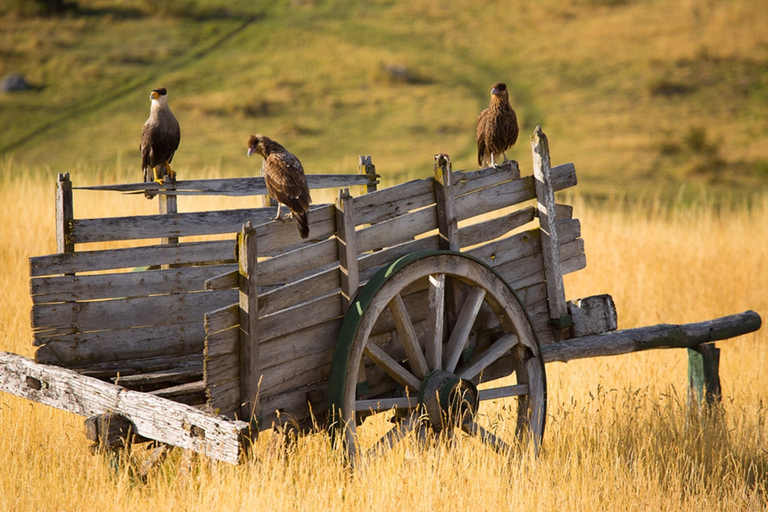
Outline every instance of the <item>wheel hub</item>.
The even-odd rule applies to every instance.
[[[479,395],[477,388],[471,381],[463,379],[448,371],[442,370],[435,370],[427,375],[422,382],[419,392],[419,403],[423,404],[433,428],[438,431],[454,426],[459,426],[464,422],[474,417],[478,409]]]

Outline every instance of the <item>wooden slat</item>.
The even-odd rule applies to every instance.
[[[310,230],[310,239],[306,240],[302,239],[296,227],[294,220],[287,219],[272,221],[267,224],[257,225],[255,220],[253,224],[257,232],[259,252],[259,257],[270,256],[288,252],[312,243],[317,240],[323,240],[333,235],[335,228],[335,209],[333,205],[322,205],[311,209],[308,215]],[[273,216],[275,211],[270,209]]]
[[[239,352],[235,355],[239,366],[240,393],[240,417],[245,419],[259,416],[258,394],[260,373],[259,340],[260,331],[257,270],[258,256],[257,234],[250,222],[244,226],[238,237],[238,260],[240,276],[239,301]]]
[[[83,272],[139,267],[152,265],[173,264],[179,265],[206,262],[234,261],[233,241],[208,241],[206,242],[192,242],[175,245],[157,245],[140,247],[55,254],[30,258],[30,275],[34,277]]]
[[[156,215],[87,219],[77,219],[73,221],[72,238],[75,244],[97,242],[206,235],[232,233],[236,233],[247,221],[251,221],[254,225],[268,223],[275,214],[271,208],[260,208],[258,209],[241,209],[217,211],[180,213],[169,215]]]
[[[520,169],[515,165],[509,163],[496,168],[491,167],[472,171],[460,171],[453,173],[453,182],[455,185],[455,195],[459,196],[471,193],[519,178],[520,178]]]
[[[459,234],[463,247],[467,247],[486,242],[505,235],[513,230],[525,225],[533,220],[535,215],[535,208],[528,207],[503,216],[463,227],[460,229]]]
[[[163,325],[196,321],[203,321],[204,314],[219,305],[233,302],[237,295],[235,290],[221,290],[123,299],[117,300],[79,303],[60,303],[33,306],[32,323],[35,330],[53,330],[63,333],[69,333],[126,328],[136,326]]]
[[[405,214],[395,218],[375,224],[357,231],[357,245],[360,253],[384,247],[389,247],[409,241],[422,234],[437,229],[436,208],[432,206],[414,212]]]
[[[342,319],[339,318],[282,336],[278,339],[269,340],[260,345],[260,351],[263,361],[263,370],[280,366],[295,360],[305,361],[308,367],[312,365],[311,361],[325,357],[324,354],[332,354],[335,346]]]
[[[212,410],[221,415],[233,419],[239,414],[239,386],[240,388],[239,378],[234,380],[206,387],[206,395],[208,398],[207,404]]]
[[[292,251],[284,253],[260,262],[258,266],[258,276],[259,282],[262,286],[279,285],[295,280],[295,276],[300,276],[312,271],[318,271],[338,261],[336,242],[334,238],[301,247]]]
[[[239,351],[239,335],[238,326],[235,326],[213,333],[208,334],[205,339],[204,357],[207,359],[229,354],[233,354]]]
[[[95,362],[116,361],[163,355],[182,355],[202,351],[205,335],[202,322],[185,323],[143,328],[131,328],[85,333],[78,333],[61,336],[35,339],[33,344],[41,346],[36,350],[35,359],[40,363],[67,366],[87,364]]]
[[[342,316],[342,310],[340,293],[333,293],[289,309],[283,310],[278,313],[260,318],[260,343],[283,336],[289,333],[326,322]]]
[[[486,188],[475,193],[461,196],[456,198],[456,215],[458,220],[464,220],[475,216],[485,214],[503,208],[515,205],[535,198],[534,181],[533,175],[506,182],[494,187]],[[575,167],[571,164],[565,164],[552,169],[552,184],[555,191],[561,190],[577,185]]]
[[[348,190],[344,189],[339,191],[336,201],[336,216],[335,214],[337,248],[339,263],[339,284],[341,288],[343,312],[346,312],[351,302],[358,291],[359,285],[358,254],[359,254],[355,221],[354,201]],[[330,283],[329,288],[336,288],[334,284]]]
[[[248,423],[225,420],[203,412],[198,409],[144,393],[129,390],[58,367],[38,364],[17,354],[0,353],[0,365],[5,369],[0,374],[0,390],[47,405],[88,417],[109,411],[130,418],[135,428],[136,434],[165,443],[204,453],[213,458],[237,464],[241,454],[241,438],[248,428]]]
[[[234,353],[206,359],[204,365],[204,380],[208,386],[212,386],[237,379],[240,380],[240,354]]]
[[[263,195],[268,193],[265,186],[263,177],[249,177],[245,178],[231,178],[200,180],[185,180],[176,182],[177,195],[220,195],[233,197]],[[309,189],[337,188],[355,186],[370,186],[378,182],[378,176],[374,174],[308,174],[306,178]],[[135,183],[126,184],[74,187],[78,190],[136,192],[147,190],[162,190],[159,185],[152,183]]]
[[[120,297],[132,297],[203,290],[207,279],[236,268],[235,264],[188,267],[127,273],[33,278],[30,282],[33,303],[37,304],[54,302],[79,301]]]
[[[356,224],[360,225],[380,222],[391,219],[411,211],[434,203],[434,182],[430,179],[415,180],[377,191],[375,194],[366,194],[355,198]]]
[[[259,311],[261,316],[269,315],[326,294],[340,288],[340,269],[337,267],[294,282],[259,295]]]
[[[210,334],[226,329],[239,324],[239,303],[233,301],[233,303],[223,307],[206,312],[204,316],[204,323],[206,332]]]
[[[438,250],[438,237],[436,233],[435,235],[411,241],[388,247],[386,249],[368,254],[364,254],[360,256],[358,263],[361,276],[361,282],[367,281],[380,267],[410,253],[427,250]]]
[[[548,140],[541,127],[537,126],[531,141],[537,205],[541,230],[541,238],[551,318],[555,320],[564,321],[567,317],[568,325],[570,325],[567,309],[564,286],[559,254],[559,238],[552,179]]]

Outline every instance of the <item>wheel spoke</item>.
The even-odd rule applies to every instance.
[[[392,428],[378,441],[367,451],[367,456],[371,457],[385,453],[391,449],[406,436],[419,425],[419,416],[415,411],[403,421]]]
[[[486,294],[484,288],[476,287],[468,294],[447,344],[447,348],[444,361],[444,368],[449,371],[453,372],[457,365],[462,352],[466,345],[468,338]]]
[[[368,343],[365,347],[364,352],[375,364],[381,368],[396,381],[402,385],[408,387],[414,392],[418,392],[420,385],[420,380],[389,355],[382,349],[373,343]]]
[[[478,436],[482,441],[490,445],[498,452],[504,454],[509,453],[511,449],[510,445],[505,442],[473,421],[472,420],[462,423],[462,429],[465,433]]]
[[[516,334],[511,333],[507,333],[495,342],[472,361],[457,374],[461,379],[472,380],[482,371],[502,356],[518,343],[518,338]]]
[[[429,371],[425,357],[420,346],[419,341],[401,295],[399,293],[390,301],[389,306],[396,324],[404,349],[412,371],[418,378],[423,379]]]
[[[389,410],[393,408],[404,409],[412,409],[416,407],[418,403],[417,397],[413,396],[414,397],[402,397],[360,400],[356,400],[355,405],[356,412],[365,411],[370,411],[377,412]]]
[[[493,388],[489,389],[479,390],[479,401],[496,399],[514,396],[528,395],[529,391],[529,386],[526,384],[515,385]]]
[[[427,320],[428,332],[426,342],[426,357],[428,366],[432,370],[442,369],[443,343],[443,335],[445,315],[445,274],[429,275],[429,308]]]

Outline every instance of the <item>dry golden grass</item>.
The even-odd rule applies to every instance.
[[[81,418],[4,394],[0,395],[0,510],[116,510],[157,510],[230,511],[243,508],[263,510],[539,510],[764,510],[768,491],[768,438],[765,431],[768,390],[766,330],[722,344],[721,376],[724,394],[720,421],[687,419],[685,351],[661,351],[548,366],[549,415],[543,453],[537,460],[528,453],[505,459],[471,438],[460,437],[454,445],[439,441],[424,447],[408,439],[387,456],[367,462],[351,475],[325,435],[307,436],[288,449],[277,449],[268,432],[255,445],[252,459],[237,467],[197,458],[185,467],[177,450],[142,483],[132,473],[143,452],[114,469],[107,459],[89,454]],[[719,210],[705,204],[670,211],[652,202],[630,205],[618,201],[597,208],[575,198],[575,216],[581,219],[589,267],[566,280],[569,299],[599,293],[612,293],[619,310],[621,328],[668,322],[692,322],[749,309],[768,315],[768,196],[751,205]],[[31,356],[27,257],[54,251],[53,176],[33,177],[14,168],[18,177],[0,180],[0,216],[2,222],[0,349]],[[76,195],[76,215],[148,213],[151,209],[143,199]],[[506,403],[483,406],[483,421],[505,433],[508,428]],[[365,424],[362,430],[367,443],[376,427]]]

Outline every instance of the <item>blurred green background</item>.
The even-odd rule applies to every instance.
[[[41,15],[40,1],[4,0],[0,22],[0,76],[22,72],[32,89],[0,95],[0,162],[3,174],[72,172],[76,184],[123,179],[140,182],[138,140],[149,109],[149,90],[163,86],[169,89],[169,103],[182,127],[182,141],[173,164],[180,178],[257,175],[261,163],[246,157],[246,142],[251,132],[267,133],[300,157],[308,173],[356,172],[359,154],[371,155],[385,185],[431,174],[433,153],[450,153],[456,169],[476,169],[475,125],[478,113],[488,105],[491,83],[505,81],[522,126],[520,140],[508,156],[519,161],[524,174],[531,169],[529,136],[538,123],[549,136],[553,163],[575,162],[580,181],[579,192],[591,198],[655,196],[674,199],[703,195],[739,199],[768,190],[768,1],[729,0],[507,0],[416,0],[226,2],[222,0],[80,0],[55,4],[61,13]]]

